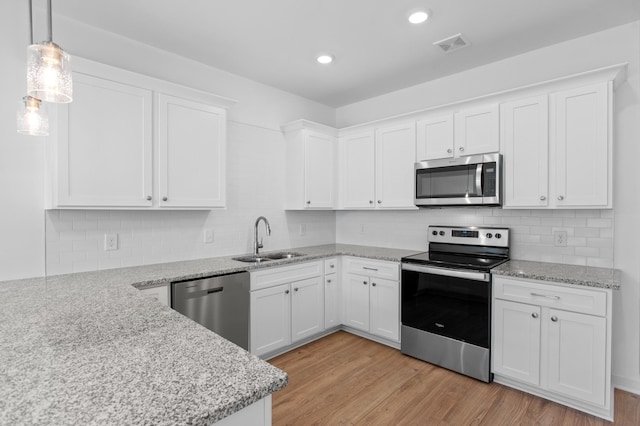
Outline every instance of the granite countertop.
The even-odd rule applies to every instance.
[[[237,262],[228,257],[214,258],[2,282],[0,288],[0,424],[188,424],[197,425],[215,422],[286,386],[288,378],[286,373],[158,302],[144,297],[133,287],[146,288],[163,285],[175,280],[188,279],[305,261],[338,255],[349,255],[394,261],[415,251],[333,244],[320,246],[290,249],[307,255],[299,258],[254,264]]]
[[[541,262],[518,260],[511,260],[492,269],[492,274],[502,276],[541,280],[559,283],[610,289],[619,289],[621,284],[621,273],[618,269],[592,267]]]

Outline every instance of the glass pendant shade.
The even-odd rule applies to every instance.
[[[29,45],[27,51],[27,92],[29,96],[48,102],[57,103],[68,103],[72,101],[72,86],[71,63],[70,55],[65,52],[56,44],[52,42],[41,42],[43,43]]]
[[[25,96],[22,101],[19,102],[17,113],[17,131],[21,134],[39,136],[49,136],[49,122],[40,100],[30,96]]]

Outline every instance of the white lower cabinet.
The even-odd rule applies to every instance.
[[[325,289],[326,279],[323,273],[323,260],[258,270],[251,273],[250,318],[250,352],[259,355],[269,354],[309,337],[321,334],[325,328]]]
[[[394,262],[379,261],[345,257],[343,261],[343,283],[344,325],[375,335],[394,342],[399,342],[400,318],[399,314],[400,298],[399,275],[399,265]]]
[[[611,290],[563,285],[552,285],[537,281],[495,277],[494,284],[492,355],[492,369],[496,381],[610,420],[613,415],[611,379]]]
[[[166,306],[170,306],[170,302],[169,285],[164,286],[144,289],[141,289],[140,292],[143,297],[152,298],[158,300],[162,305]]]

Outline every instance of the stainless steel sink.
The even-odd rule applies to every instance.
[[[285,259],[289,259],[302,256],[306,256],[305,255],[304,253],[292,252],[277,252],[275,253],[266,253],[261,256],[263,256],[269,259],[276,260]]]
[[[296,252],[277,252],[273,253],[267,253],[256,255],[248,255],[231,258],[234,260],[242,262],[251,263],[258,263],[266,261],[275,260],[289,259],[302,256],[305,256],[305,254]]]
[[[238,261],[248,263],[261,263],[259,262],[274,260],[261,255],[247,255],[245,256],[235,257],[231,259]]]

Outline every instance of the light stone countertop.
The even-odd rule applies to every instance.
[[[615,289],[619,289],[621,284],[621,273],[618,269],[592,267],[520,260],[511,260],[492,269],[492,275],[541,280],[559,283],[600,288]]]
[[[57,425],[104,424],[205,425],[217,421],[286,386],[288,378],[285,373],[169,308],[143,296],[133,287],[146,288],[167,284],[172,281],[275,266],[339,255],[348,255],[394,261],[415,251],[335,244],[291,249],[307,256],[255,265],[234,261],[229,257],[195,260],[30,279],[0,282],[0,424],[53,424]]]

